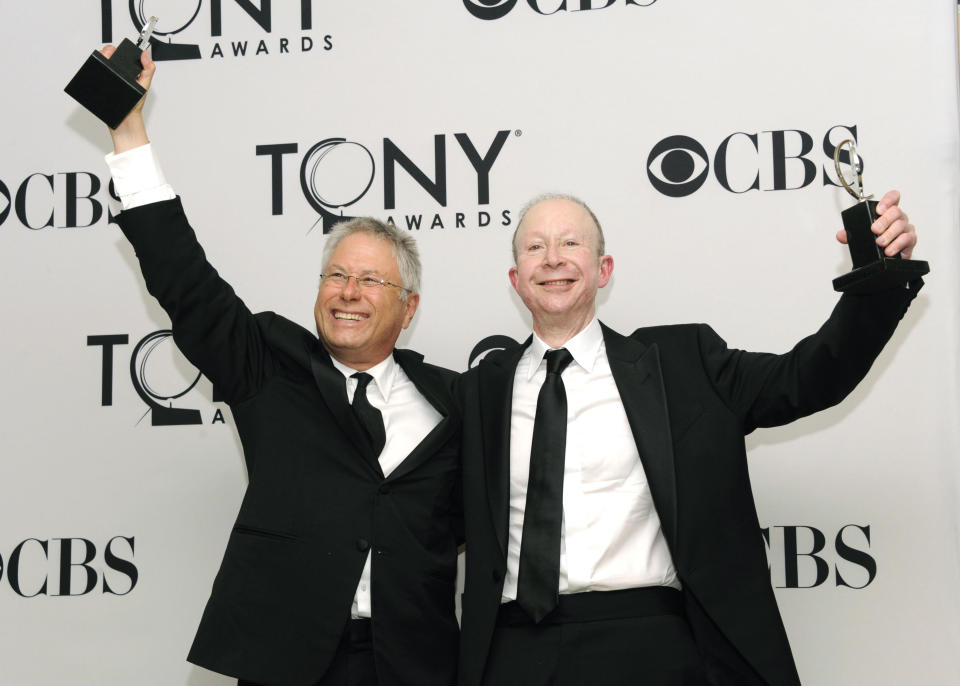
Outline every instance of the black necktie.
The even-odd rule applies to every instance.
[[[556,607],[558,600],[561,522],[567,421],[567,401],[561,373],[573,358],[565,348],[546,352],[547,374],[538,396],[531,449],[529,476],[522,533],[517,595],[517,602],[536,623]]]
[[[360,423],[365,430],[367,438],[375,459],[379,457],[385,444],[385,429],[381,412],[370,404],[366,395],[366,389],[373,377],[365,372],[356,372],[351,377],[357,379],[358,383],[352,402],[352,408]]]

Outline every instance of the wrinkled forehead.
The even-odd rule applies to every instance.
[[[324,271],[332,267],[354,271],[358,273],[374,273],[382,275],[388,275],[399,274],[399,267],[392,245],[386,240],[367,232],[358,231],[342,238],[333,250],[324,266]]]
[[[580,204],[567,199],[551,198],[537,203],[529,208],[522,218],[516,232],[516,242],[530,236],[547,237],[565,234],[576,234],[596,245],[599,239],[599,229],[588,211]]]

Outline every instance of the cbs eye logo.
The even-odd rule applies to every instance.
[[[526,0],[531,10],[542,16],[554,15],[560,12],[579,12],[595,10],[604,10],[616,4],[617,0],[580,0],[576,3],[571,2],[569,7],[567,0],[562,0],[557,7],[555,0],[549,4],[551,6],[547,9],[540,7],[541,0]],[[475,17],[484,20],[495,20],[504,17],[518,4],[518,0],[463,0],[464,7]],[[647,7],[654,4],[657,0],[625,0],[622,6]]]
[[[463,3],[466,8],[474,17],[485,20],[494,20],[499,19],[507,15],[514,7],[517,3],[517,0],[463,0]]]
[[[705,182],[709,172],[709,159],[705,148],[695,139],[681,135],[674,135],[661,140],[650,152],[647,163],[647,175],[654,188],[663,194],[672,197],[684,197],[697,191]]]
[[[513,346],[519,345],[518,341],[506,335],[492,335],[481,340],[472,350],[468,359],[468,369],[476,366],[487,354]]]

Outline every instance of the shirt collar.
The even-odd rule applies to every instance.
[[[392,354],[379,363],[364,371],[373,378],[373,382],[377,387],[385,402],[389,402],[390,394],[396,378],[398,366]],[[340,362],[331,356],[331,361],[336,369],[337,369],[348,379],[358,371]]]
[[[596,362],[603,340],[602,332],[598,318],[594,317],[587,326],[562,346],[570,352],[575,362],[587,372],[591,372]],[[527,380],[532,379],[550,347],[534,331],[530,348],[530,362],[527,372]]]

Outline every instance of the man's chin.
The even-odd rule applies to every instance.
[[[543,305],[531,311],[534,321],[553,326],[572,326],[584,321],[588,321],[593,317],[590,313],[574,303],[568,301],[561,303],[552,303]]]
[[[366,337],[361,335],[357,332],[353,336],[348,332],[328,332],[327,336],[320,335],[326,348],[331,351],[339,351],[343,353],[348,353],[362,348],[366,342]]]
[[[576,302],[571,298],[550,298],[539,304],[538,311],[544,315],[553,318],[560,316],[574,316]]]

